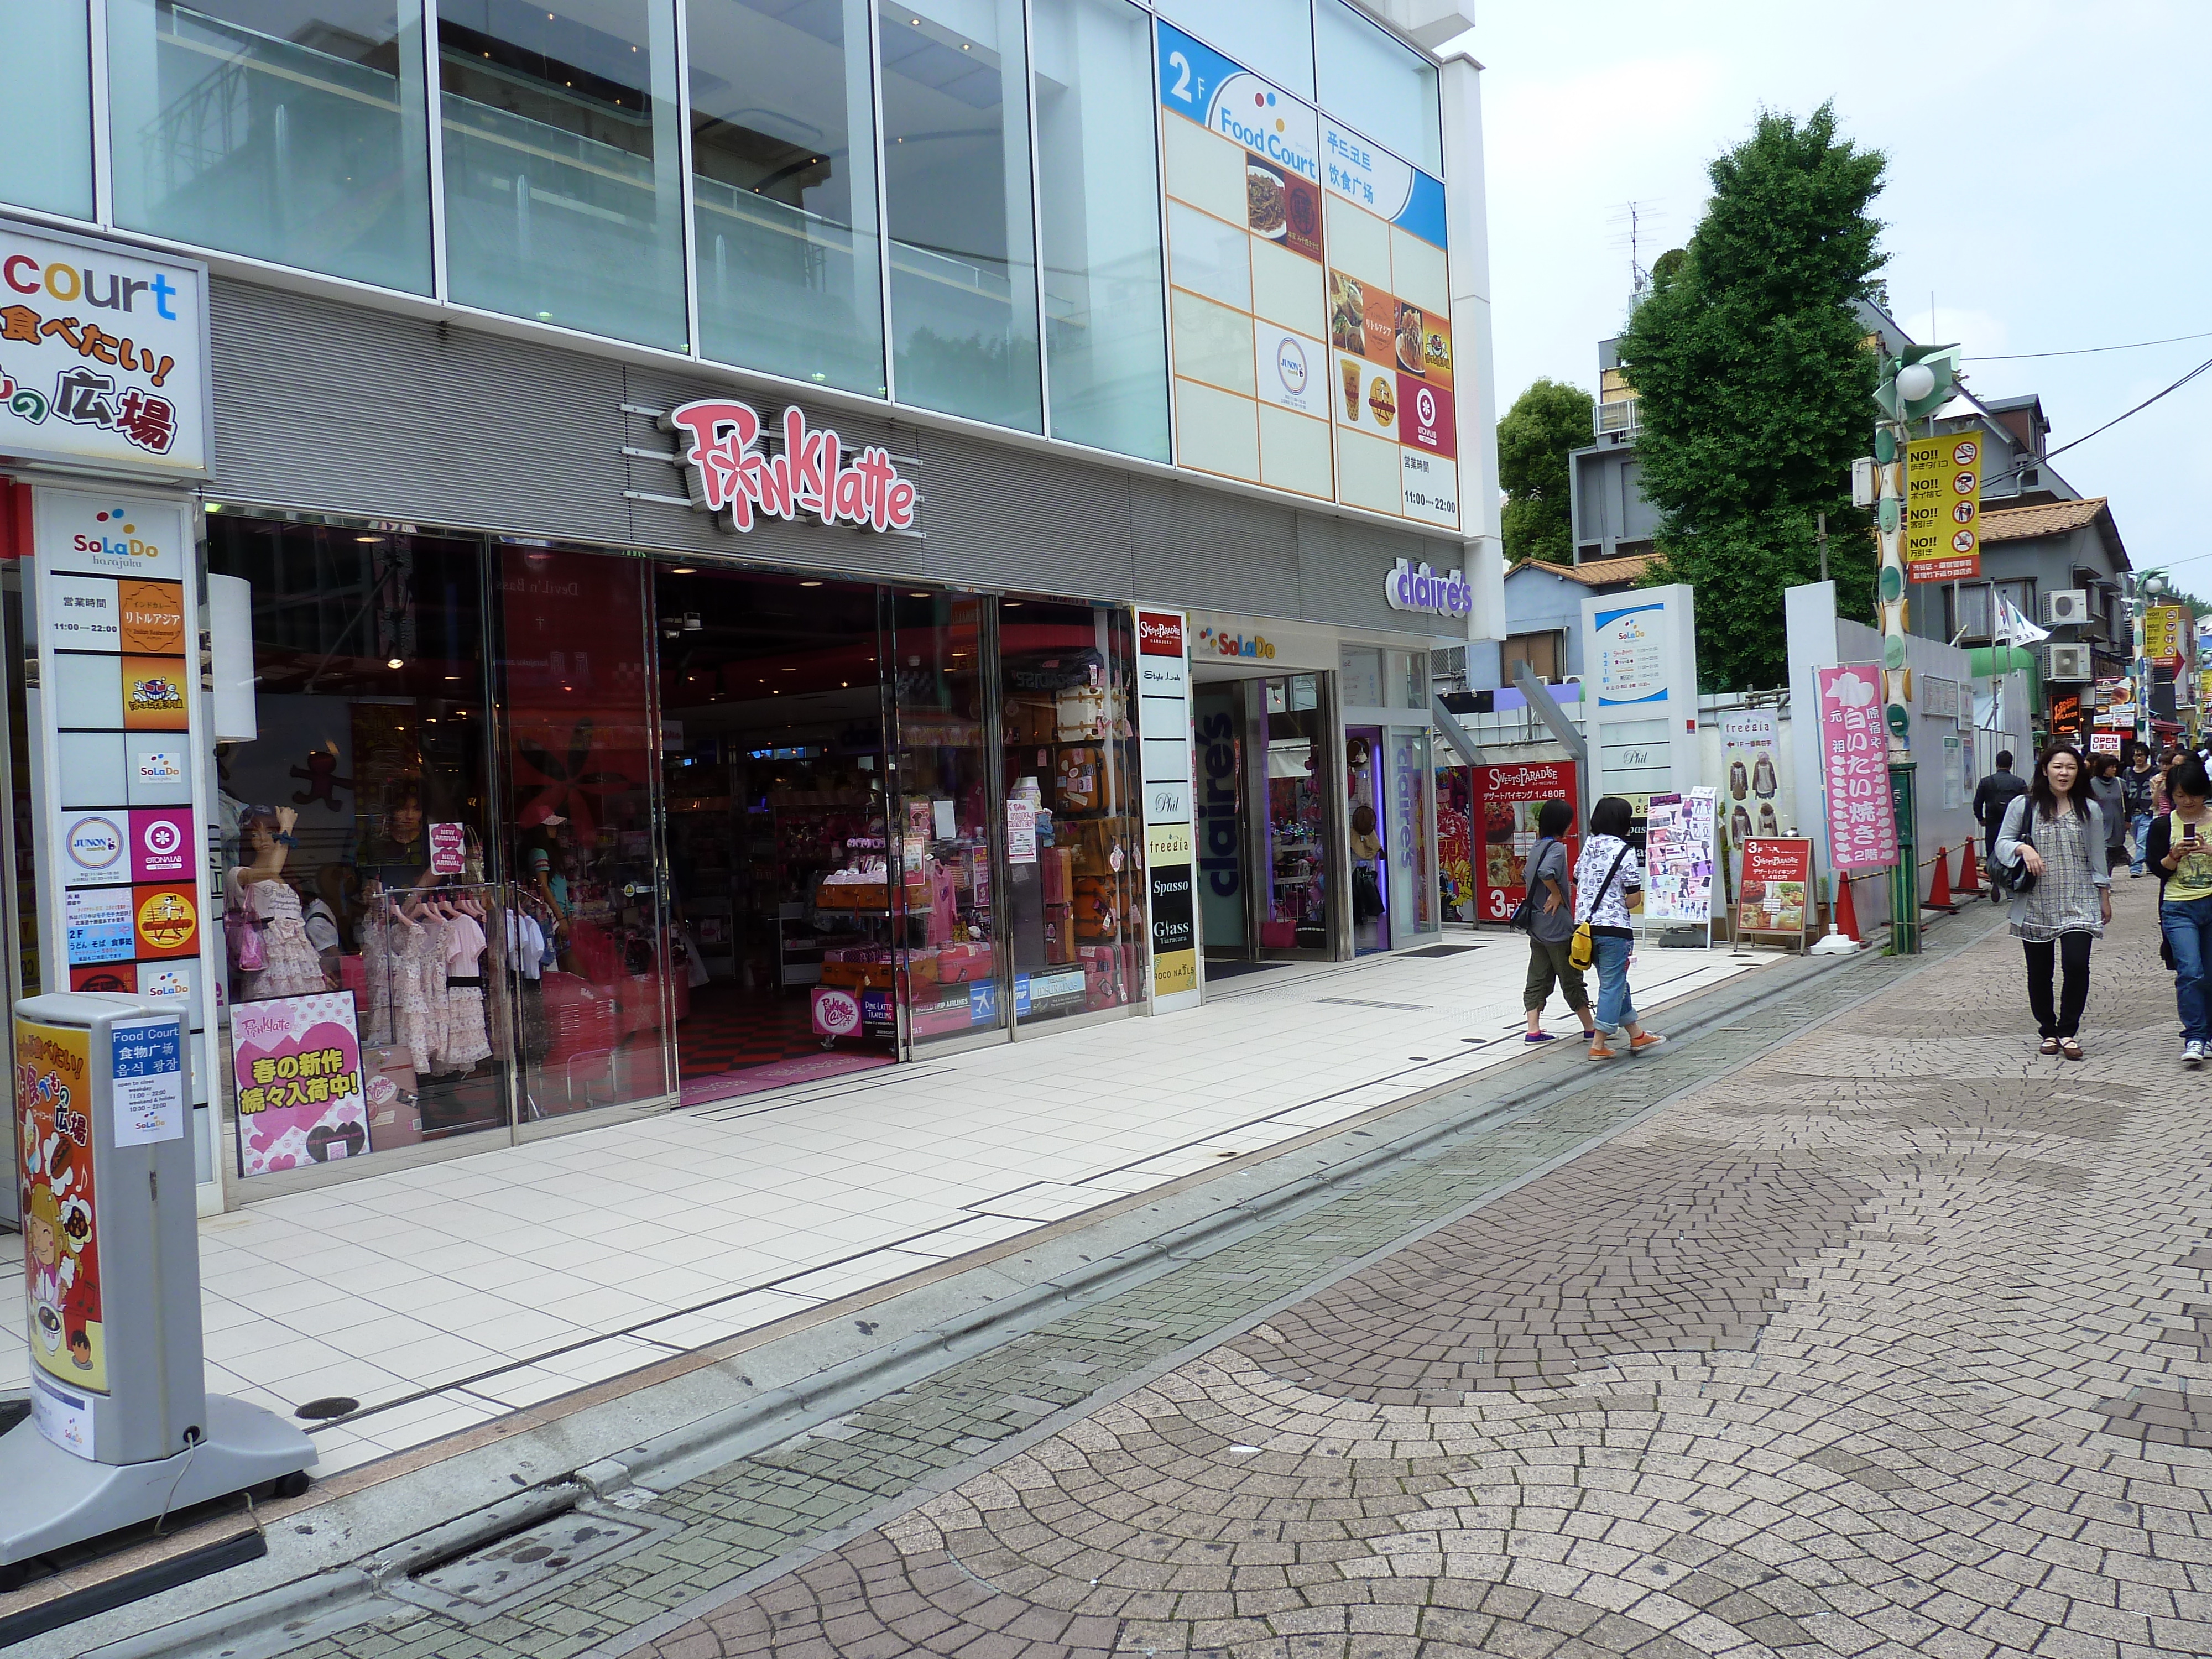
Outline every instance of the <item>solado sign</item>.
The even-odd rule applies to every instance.
[[[1392,609],[1451,617],[1466,617],[1473,611],[1472,589],[1461,569],[1455,568],[1447,575],[1438,575],[1426,562],[1414,568],[1407,559],[1400,558],[1385,579],[1385,598]]]
[[[835,430],[810,430],[804,411],[793,405],[783,411],[783,452],[771,456],[756,448],[764,428],[760,415],[746,403],[705,398],[682,404],[662,419],[664,429],[690,434],[690,443],[682,458],[691,501],[742,533],[751,529],[756,514],[789,520],[816,514],[824,525],[847,524],[880,532],[911,529],[920,495],[913,483],[901,477],[885,449],[871,445],[850,459]]]

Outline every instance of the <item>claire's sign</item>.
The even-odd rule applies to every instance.
[[[1457,617],[1469,615],[1473,611],[1472,589],[1461,569],[1455,568],[1447,574],[1438,574],[1426,562],[1414,568],[1408,560],[1401,558],[1386,575],[1384,585],[1386,600],[1392,609]]]
[[[804,412],[794,404],[782,414],[782,452],[770,455],[757,447],[766,428],[759,414],[744,402],[703,398],[680,405],[663,419],[664,428],[690,436],[681,459],[693,504],[721,516],[736,532],[749,532],[757,516],[792,520],[815,515],[825,525],[846,524],[880,532],[911,529],[920,494],[913,483],[900,475],[887,451],[876,445],[849,453],[835,430],[811,428]]]

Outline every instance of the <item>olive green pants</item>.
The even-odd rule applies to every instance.
[[[1550,942],[1532,939],[1529,964],[1524,991],[1524,1011],[1540,1012],[1545,1006],[1555,981],[1570,1010],[1579,1012],[1590,1006],[1582,969],[1573,967],[1571,959],[1571,939]]]

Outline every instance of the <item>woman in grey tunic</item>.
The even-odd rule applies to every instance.
[[[2008,805],[1993,852],[1999,865],[2024,869],[2037,878],[2031,890],[2013,899],[2010,932],[2023,941],[2030,1006],[2039,1025],[2042,1054],[2080,1060],[2084,1055],[2076,1034],[2087,999],[2091,945],[2111,919],[2111,896],[2102,815],[2090,797],[2080,755],[2063,742],[2048,747],[2038,759],[2031,787]],[[2063,969],[2063,980],[2054,1007],[2053,965]]]

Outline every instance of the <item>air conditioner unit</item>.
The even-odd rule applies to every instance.
[[[2046,678],[2053,682],[2083,682],[2093,678],[2092,647],[2086,643],[2051,643],[2047,647]]]
[[[2051,591],[2042,597],[2041,620],[2045,626],[2081,625],[2090,620],[2087,592],[2081,588]]]

